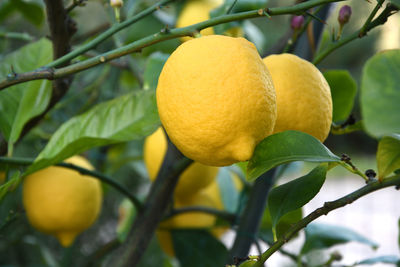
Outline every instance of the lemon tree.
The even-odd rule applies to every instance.
[[[233,0],[120,0],[114,1],[2,0],[0,7],[0,266],[114,266],[118,267],[187,266],[194,267],[283,265],[270,260],[278,251],[295,265],[310,266],[356,265],[385,263],[399,266],[398,240],[392,236],[399,224],[394,212],[384,214],[382,207],[396,206],[396,198],[382,202],[378,194],[376,203],[380,202],[379,216],[386,218],[384,227],[372,218],[378,214],[372,206],[368,208],[369,227],[382,229],[379,236],[354,223],[346,228],[340,214],[332,211],[351,204],[366,195],[388,187],[400,188],[400,108],[400,66],[398,0],[358,1],[323,0],[297,1]],[[381,249],[360,254],[357,262],[347,262],[349,251],[335,246],[354,241],[373,248],[384,242],[392,255],[384,255]],[[318,208],[310,211],[308,203],[328,191],[330,197]],[[331,189],[358,178],[353,191]],[[315,223],[324,214],[327,221],[335,217],[336,225]],[[324,256],[311,262],[309,253],[316,250]],[[304,243],[294,241],[289,254],[285,244],[304,236]]]

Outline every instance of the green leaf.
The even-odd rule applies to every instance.
[[[302,207],[293,211],[287,213],[283,216],[281,218],[276,226],[276,235],[278,239],[285,234],[288,229],[294,224],[301,220],[303,216]],[[273,239],[272,226],[273,228],[270,212],[268,206],[264,211],[262,219],[259,233],[261,239],[268,243],[272,243]]]
[[[158,82],[158,78],[165,63],[169,56],[169,54],[165,54],[160,52],[156,52],[150,55],[150,56],[147,60],[144,72],[144,83],[143,85],[144,89],[156,89]]]
[[[325,180],[328,167],[327,164],[321,164],[315,168],[308,174],[272,189],[269,194],[268,199],[268,206],[271,216],[272,228],[275,229],[280,219],[286,214],[302,207],[312,199],[320,190]]]
[[[332,70],[324,72],[324,76],[328,82],[331,90],[333,105],[333,120],[334,122],[346,120],[350,114],[352,110],[357,90],[357,85],[355,81],[349,72],[345,70]]]
[[[367,61],[363,69],[361,88],[361,111],[365,128],[368,134],[374,137],[380,137],[394,133],[400,133],[400,75],[400,49],[384,51],[375,55]]]
[[[200,230],[174,230],[172,233],[173,243],[176,255],[182,266],[199,267],[207,267],[224,266],[227,255],[227,249],[221,242],[213,237],[208,231]]]
[[[286,163],[296,161],[323,162],[337,162],[341,159],[335,155],[318,140],[312,136],[302,132],[296,131],[287,131],[271,135],[260,142],[257,146],[252,157],[249,162],[247,169],[247,179],[251,181],[259,177],[260,175],[276,166]]]
[[[395,134],[383,137],[380,141],[378,145],[377,156],[377,160],[378,174],[379,180],[381,180],[396,170],[400,168],[400,134]]]
[[[13,173],[13,174],[9,181],[8,181],[0,186],[0,203],[6,195],[8,193],[15,190],[17,188],[21,181],[21,173],[18,171],[17,171]]]
[[[17,141],[25,124],[31,119],[40,114],[44,111],[48,104],[51,96],[51,83],[46,80],[37,80],[13,86],[4,90],[0,91],[0,129],[11,147]],[[0,80],[5,78],[11,73],[11,67],[17,73],[29,71],[44,65],[52,60],[52,47],[51,42],[46,39],[41,40],[23,47],[4,58],[0,64]]]
[[[78,154],[91,148],[133,140],[138,140],[144,138],[155,130],[160,124],[158,116],[154,91],[142,91],[125,95],[104,103],[99,104],[83,114],[72,118],[61,126],[54,134],[44,149],[38,156],[33,165],[29,167],[25,175],[59,162],[73,155]]]
[[[397,264],[400,262],[400,258],[398,256],[394,255],[384,255],[386,256],[382,256],[366,259],[361,261],[356,264],[363,265],[373,265],[378,263]]]
[[[226,211],[232,212],[236,212],[239,202],[239,193],[236,189],[234,183],[233,178],[231,174],[227,168],[220,168],[218,173],[217,180],[218,186],[220,191],[221,197],[222,202]]]
[[[315,223],[311,223],[306,227],[305,231],[305,235],[306,239],[301,251],[303,255],[315,249],[323,249],[332,247],[332,246],[349,242],[357,242],[368,245],[375,249],[379,246],[374,242],[359,234],[348,228],[337,226],[325,224]]]
[[[20,0],[12,0],[13,3],[18,11],[28,20],[32,23],[37,26],[41,25],[44,19],[44,11],[40,5],[34,2],[28,2]]]

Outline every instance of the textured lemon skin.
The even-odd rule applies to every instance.
[[[165,64],[160,75],[156,94],[158,109],[161,121],[170,139],[185,156],[206,165],[217,166],[226,166],[241,161],[246,161],[250,159],[256,145],[264,138],[272,133],[276,117],[276,98],[271,76],[253,44],[243,38],[238,38],[216,35],[210,35],[190,40],[179,46],[171,55]]]
[[[23,185],[23,202],[29,222],[39,231],[55,236],[63,246],[67,246],[71,245],[77,235],[92,225],[98,216],[101,208],[102,196],[102,191],[100,182],[90,176],[82,175],[75,171],[60,167],[49,167],[25,177]],[[92,170],[93,168],[87,160],[79,156],[75,156],[64,161],[78,166]]]
[[[274,130],[274,133],[281,132],[287,130],[298,130],[309,134],[317,138],[322,142],[326,139],[329,133],[332,121],[332,102],[330,88],[326,80],[322,74],[313,64],[294,55],[290,54],[281,54],[279,55],[271,55],[263,59],[263,60],[271,74],[276,92],[278,114]]]
[[[177,198],[184,198],[190,196],[208,186],[215,178],[218,171],[217,167],[208,166],[195,162],[182,173],[177,185],[174,193]],[[146,138],[144,145],[144,161],[149,174],[150,180],[154,181],[158,173],[167,150],[167,142],[165,134],[161,127],[153,133],[153,134]]]

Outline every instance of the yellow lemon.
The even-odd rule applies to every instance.
[[[225,166],[241,161],[246,161],[250,159],[257,144],[264,138],[272,133],[276,117],[276,98],[271,76],[253,44],[245,39],[216,35],[210,35],[190,40],[179,46],[171,55],[165,64],[160,75],[156,92],[158,109],[161,121],[170,139],[185,156],[203,164],[213,166]]]
[[[42,232],[55,236],[63,246],[67,246],[71,245],[77,235],[92,225],[98,216],[101,208],[102,196],[102,191],[100,182],[90,176],[82,175],[76,171],[65,168],[52,166],[39,171],[26,177],[23,184],[23,202],[29,221],[33,227]],[[64,161],[88,169],[93,169],[90,163],[85,159],[79,156],[75,156]]]
[[[179,27],[184,27],[188,26],[210,19],[210,12],[217,7],[223,4],[223,0],[190,0],[185,3],[179,15],[176,23],[176,27],[181,28]],[[225,32],[226,35],[234,37],[239,37],[243,36],[243,30],[239,27],[233,27]],[[213,35],[214,31],[212,27],[210,27],[202,30],[199,32],[203,35]],[[193,38],[190,37],[181,37],[181,41],[187,41]]]
[[[218,167],[207,166],[196,162],[192,164],[184,171],[179,179],[175,192],[175,196],[179,198],[183,198],[191,195],[199,191],[210,184],[215,178],[218,171]],[[160,168],[167,149],[167,142],[165,134],[161,127],[153,133],[153,134],[146,138],[144,145],[144,161],[149,174],[150,179],[154,181]]]
[[[281,132],[287,130],[295,130],[302,131],[311,135],[323,142],[327,137],[329,133],[332,121],[332,102],[330,88],[327,82],[322,74],[313,64],[294,55],[290,54],[282,54],[278,55],[271,55],[265,58],[264,61],[272,77],[276,92],[277,106],[278,114],[275,126],[274,133]]]

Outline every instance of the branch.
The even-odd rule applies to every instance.
[[[11,32],[0,32],[0,38],[11,39],[19,40],[24,41],[25,41],[29,42],[34,40],[34,37],[33,37],[27,33]]]
[[[109,185],[124,195],[131,200],[137,210],[142,210],[142,203],[126,189],[121,185],[111,178],[99,172],[86,169],[70,163],[66,163],[62,162],[54,165],[57,166],[75,170],[82,174],[82,175],[86,175],[97,178],[99,180]],[[34,163],[33,159],[26,158],[22,158],[12,157],[14,158],[6,157],[0,157],[0,163],[3,163],[11,165],[15,167],[18,166],[28,166]]]
[[[172,200],[172,196],[180,175],[193,161],[183,156],[173,144],[168,139],[168,146],[166,155],[163,163],[155,181],[152,185],[149,193],[144,204],[144,209],[138,215],[126,240],[109,259],[104,266],[113,266],[117,267],[126,266],[136,266],[143,255],[159,223],[163,217],[170,201]]]
[[[317,209],[304,218],[294,225],[280,238],[270,246],[270,248],[263,253],[260,258],[252,267],[261,267],[264,262],[273,254],[278,250],[286,243],[297,233],[304,228],[310,223],[323,215],[327,215],[331,211],[343,207],[368,194],[373,192],[387,187],[396,186],[396,190],[400,185],[400,175],[395,175],[387,178],[381,182],[377,181],[371,182],[365,186],[341,198],[334,201],[329,202],[325,202],[324,206]]]
[[[237,217],[235,214],[228,212],[202,206],[189,206],[191,207],[186,207],[177,209],[173,209],[163,220],[166,220],[171,217],[181,214],[191,212],[195,212],[211,214],[216,216],[229,222],[233,225],[236,221]]]
[[[331,53],[337,49],[354,40],[358,38],[361,38],[365,36],[369,31],[378,26],[383,24],[387,21],[388,17],[397,12],[399,9],[395,6],[389,3],[379,16],[365,27],[366,28],[363,27],[364,30],[358,30],[356,31],[352,34],[345,38],[344,38],[337,42],[331,44],[316,56],[313,61],[313,64],[317,65],[319,63]]]
[[[68,62],[78,56],[97,46],[99,44],[114,34],[127,27],[138,21],[148,15],[149,15],[158,10],[164,5],[165,5],[175,0],[163,0],[158,3],[148,8],[129,19],[121,23],[116,24],[86,44],[76,49],[70,53],[46,65],[46,67],[57,67],[66,62]]]
[[[193,36],[201,30],[213,26],[229,22],[265,16],[274,16],[288,14],[295,14],[303,12],[313,7],[321,5],[326,3],[343,1],[345,0],[311,0],[302,3],[287,7],[281,7],[260,9],[221,16],[205,21],[186,27],[173,29],[167,31],[163,30],[158,33],[153,34],[124,46],[110,51],[93,58],[58,69],[52,69],[66,59],[61,59],[58,61],[54,61],[39,70],[46,72],[47,79],[55,79],[67,76],[104,63],[131,53],[137,52],[146,47],[164,41],[185,36]],[[24,79],[20,81],[19,77],[21,74],[17,74],[0,82],[0,90],[16,84],[32,80],[42,79],[42,77],[38,77],[37,70],[28,72],[23,75]],[[67,55],[69,59],[74,57],[81,53],[87,51],[82,47]],[[79,53],[75,51],[82,49]],[[111,35],[115,32],[109,33]]]
[[[267,198],[270,190],[274,183],[274,179],[277,172],[277,168],[275,168],[265,173],[256,180],[253,186],[246,206],[241,218],[234,243],[228,255],[227,262],[229,264],[233,264],[235,258],[243,258],[247,257],[251,246],[256,240],[257,234],[259,230],[259,226],[261,223],[262,216],[267,204]]]

